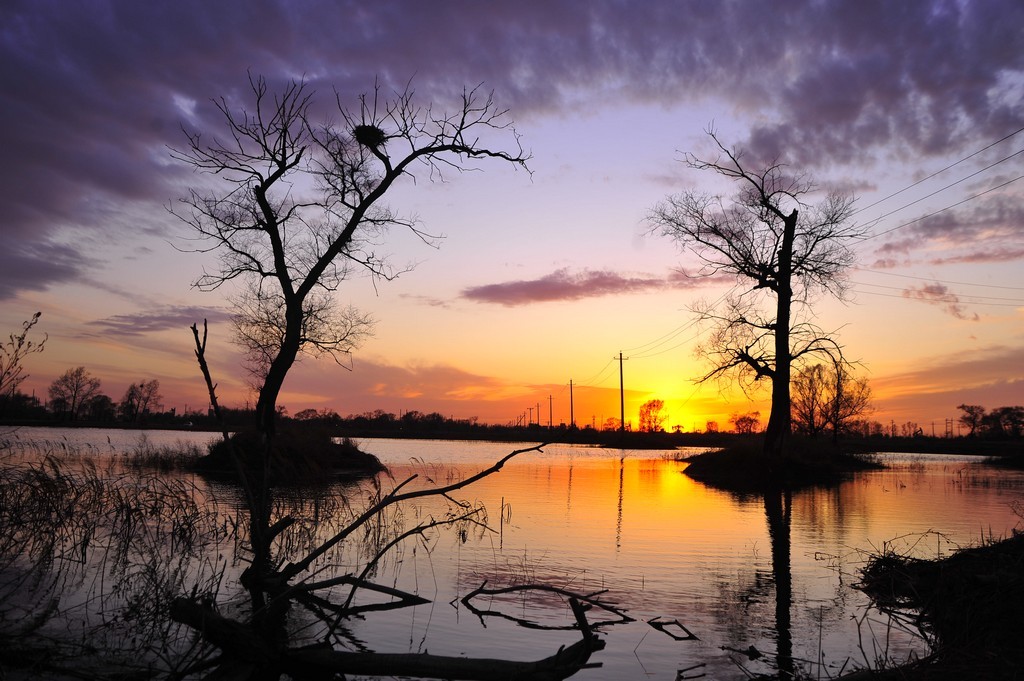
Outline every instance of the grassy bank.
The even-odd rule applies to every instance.
[[[350,478],[374,475],[386,469],[377,457],[360,449],[358,443],[348,438],[337,441],[328,433],[316,428],[290,429],[279,434],[268,448],[262,436],[254,431],[243,431],[231,435],[229,444],[222,439],[214,440],[205,450],[193,443],[179,441],[173,445],[154,445],[144,437],[133,447],[121,455],[120,459],[125,466],[133,470],[182,471],[196,472],[208,477],[234,481],[237,477],[239,463],[250,472],[264,474],[276,484],[316,484]]]
[[[960,551],[945,559],[925,560],[890,554],[874,556],[864,569],[861,587],[880,606],[914,618],[933,641],[934,654],[908,665],[847,678],[900,679],[910,681],[950,681],[954,679],[1019,679],[1024,677],[1024,559],[1024,533],[1017,533],[1008,539]]]
[[[884,467],[868,456],[861,454],[852,454],[836,448],[825,442],[809,440],[795,440],[787,453],[780,457],[767,456],[763,451],[761,437],[741,439],[720,450],[706,452],[686,459],[690,463],[684,472],[687,476],[704,484],[735,493],[754,494],[770,489],[797,489],[807,487],[836,484],[858,471],[877,469]]]

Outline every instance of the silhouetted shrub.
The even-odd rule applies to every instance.
[[[218,440],[210,446],[209,454],[196,462],[195,467],[200,472],[212,474],[234,474],[237,466],[232,458],[232,450],[247,471],[259,474],[265,471],[269,482],[280,483],[329,481],[341,477],[357,477],[373,475],[386,469],[375,455],[361,451],[354,441],[348,438],[338,440],[321,428],[296,424],[283,429],[268,443],[262,433],[252,430],[235,433],[228,442]]]

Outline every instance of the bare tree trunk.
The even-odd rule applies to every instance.
[[[787,444],[791,429],[791,411],[790,388],[792,358],[790,346],[790,329],[793,291],[792,284],[793,250],[798,212],[795,208],[789,215],[784,217],[784,228],[782,242],[778,251],[777,298],[777,312],[774,329],[775,355],[775,365],[772,377],[772,401],[769,419],[767,426],[764,447],[767,454],[777,456],[782,454]]]
[[[204,328],[201,340],[196,323],[191,326],[195,342],[195,354],[208,389],[211,405],[222,432],[224,441],[244,492],[249,518],[250,540],[253,555],[250,566],[243,573],[241,581],[248,589],[255,610],[260,611],[266,602],[262,586],[263,580],[271,571],[271,543],[276,533],[269,525],[270,509],[272,500],[266,478],[266,465],[254,471],[247,470],[233,444],[223,418],[212,377],[205,356],[207,337],[207,324],[204,318]]]
[[[256,407],[257,429],[269,439],[273,437],[276,431],[277,400],[288,372],[295,361],[301,347],[302,325],[302,300],[294,296],[286,297],[286,323],[285,336],[279,351],[270,365],[260,391]]]

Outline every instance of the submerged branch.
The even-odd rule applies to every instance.
[[[615,619],[601,621],[591,624],[583,620],[587,627],[585,634],[592,628],[635,621],[632,617],[625,615],[625,610],[599,599],[608,590],[602,590],[585,595],[572,592],[561,588],[543,584],[528,584],[488,589],[485,582],[463,597],[461,602],[484,623],[485,616],[494,616],[509,620],[525,628],[547,630],[561,630],[581,628],[579,615],[575,625],[543,625],[527,619],[510,615],[494,610],[481,610],[474,606],[473,599],[479,596],[495,596],[527,592],[537,592],[551,594],[566,598],[570,604],[584,604],[588,607],[598,608],[614,615]]]
[[[541,452],[546,442],[536,446],[513,451],[491,466],[459,482],[444,486],[399,493],[400,489],[410,482],[413,478],[409,478],[372,506],[351,523],[311,552],[304,558],[296,563],[290,563],[282,569],[279,576],[282,580],[287,581],[306,570],[319,558],[345,539],[353,532],[386,508],[400,502],[421,497],[445,495],[468,486],[483,478],[500,471],[506,462],[520,454],[534,451]]]
[[[536,661],[519,661],[434,655],[426,653],[406,653],[402,654],[338,651],[327,645],[321,645],[277,651],[265,645],[252,627],[230,619],[195,601],[179,598],[172,603],[171,615],[174,620],[195,629],[204,639],[220,648],[225,656],[215,674],[235,671],[273,668],[294,678],[319,678],[339,674],[456,679],[467,681],[554,681],[567,678],[582,669],[601,665],[588,663],[591,654],[605,647],[587,622],[584,607],[574,599],[569,601],[583,638],[568,647],[561,647],[552,655]]]

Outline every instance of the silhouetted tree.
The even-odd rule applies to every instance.
[[[119,407],[122,417],[129,422],[136,422],[146,414],[159,409],[162,397],[159,393],[159,382],[156,378],[148,381],[144,380],[138,383],[133,383],[129,386],[121,400]]]
[[[365,416],[372,421],[379,424],[392,424],[398,419],[393,413],[387,412],[381,409],[378,409]]]
[[[82,413],[86,416],[88,420],[95,422],[107,422],[114,421],[116,416],[117,406],[107,394],[99,393],[92,396],[83,404]]]
[[[1024,434],[1024,407],[1020,406],[1009,406],[999,408],[1000,415],[1003,426],[1005,432],[1012,437],[1019,438]]]
[[[56,413],[65,415],[72,420],[76,419],[83,413],[91,398],[98,394],[101,383],[99,379],[91,376],[85,368],[80,366],[67,371],[51,383],[48,392],[52,407]]]
[[[831,429],[834,439],[849,428],[854,420],[866,414],[870,409],[871,392],[866,380],[853,375],[847,363],[830,365],[817,364],[804,367],[793,378],[791,391],[792,423],[795,430],[815,437],[827,428]]]
[[[734,275],[739,288],[720,305],[696,308],[702,319],[714,323],[714,330],[700,351],[714,366],[701,380],[737,373],[745,385],[767,378],[771,383],[771,409],[765,435],[765,451],[776,455],[783,451],[791,429],[790,381],[793,364],[814,356],[842,357],[841,348],[836,339],[810,322],[809,307],[814,297],[821,293],[844,295],[844,272],[855,260],[846,243],[862,231],[846,224],[852,214],[853,199],[833,191],[821,203],[810,207],[802,198],[815,188],[805,178],[788,176],[782,163],[775,162],[755,171],[743,164],[741,153],[724,147],[712,129],[709,134],[721,153],[715,160],[704,160],[687,153],[685,163],[693,169],[709,170],[740,185],[739,194],[728,204],[721,197],[693,190],[671,197],[654,208],[650,218],[653,228],[693,251],[702,263],[701,276]]]
[[[623,430],[623,423],[619,418],[615,417],[608,417],[605,421],[602,427],[602,430],[607,431],[616,431]]]
[[[10,334],[7,342],[0,346],[0,396],[10,397],[14,395],[18,387],[29,376],[24,371],[23,363],[29,355],[43,351],[47,338],[46,333],[39,342],[28,339],[28,335],[41,316],[41,312],[36,312],[31,318],[22,324],[22,330],[20,334]]]
[[[824,430],[826,424],[827,398],[827,389],[828,381],[825,375],[825,366],[821,364],[815,364],[802,369],[793,377],[791,391],[792,427],[798,432],[812,436],[816,436]]]
[[[214,174],[224,182],[211,191],[192,190],[177,213],[220,258],[220,271],[204,274],[195,285],[209,291],[237,278],[243,282],[236,332],[254,365],[260,383],[256,414],[259,429],[273,435],[278,397],[287,374],[300,352],[327,355],[340,362],[370,331],[373,319],[351,308],[338,308],[332,295],[354,267],[362,267],[374,277],[390,279],[400,274],[375,249],[391,227],[405,227],[424,240],[432,240],[413,220],[400,217],[381,203],[384,196],[401,178],[415,179],[417,168],[431,179],[443,180],[447,171],[463,171],[473,159],[495,159],[525,167],[527,159],[514,129],[489,95],[477,89],[464,90],[459,108],[449,115],[416,104],[411,88],[383,100],[379,91],[360,97],[357,109],[347,109],[338,101],[337,123],[314,124],[310,112],[314,95],[302,82],[291,82],[277,96],[270,94],[264,78],[249,78],[255,105],[249,110],[234,110],[224,98],[216,101],[227,130],[226,142],[188,133],[188,146],[172,155],[197,170]],[[492,133],[510,134],[507,150],[490,144]]]
[[[660,432],[666,417],[663,413],[664,407],[664,401],[659,399],[654,399],[646,402],[641,405],[639,412],[639,430],[643,432]]]
[[[959,422],[969,429],[968,437],[974,437],[982,424],[987,411],[982,405],[976,405],[960,404],[957,408],[965,413],[959,417]]]
[[[992,437],[1020,437],[1024,428],[1024,407],[1018,406],[996,407],[981,418],[986,434]]]
[[[752,434],[756,431],[760,421],[760,411],[741,414],[732,414],[729,419],[736,433],[741,434]]]
[[[33,395],[28,395],[16,390],[12,393],[0,394],[0,415],[6,418],[33,419],[45,419],[46,411],[38,398]]]

